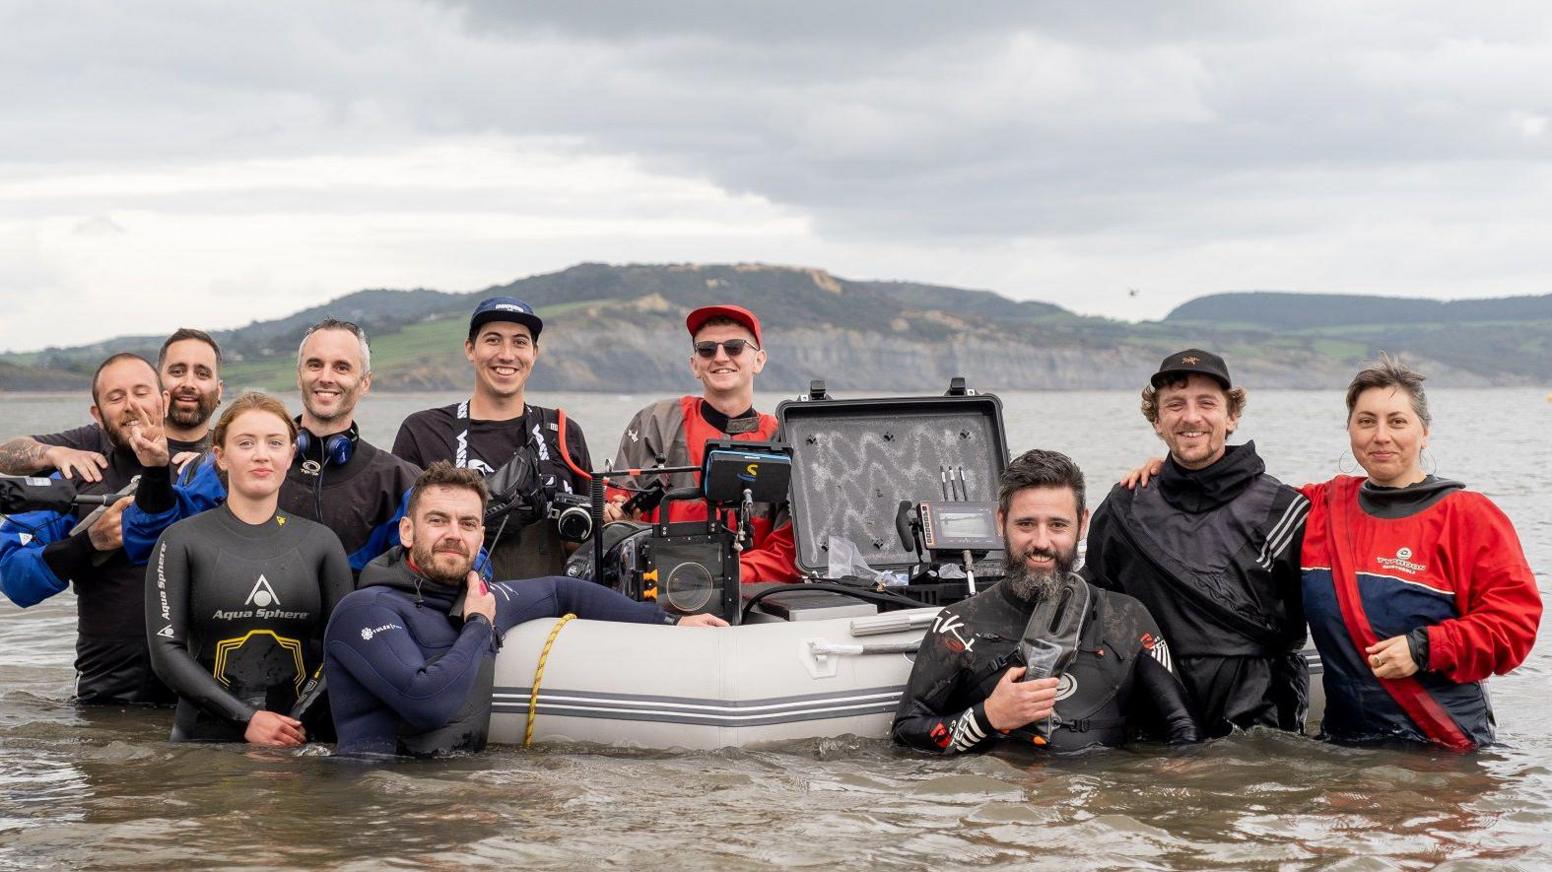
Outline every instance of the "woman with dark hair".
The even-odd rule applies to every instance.
[[[1415,741],[1466,751],[1493,740],[1495,720],[1483,682],[1491,675],[1508,673],[1526,659],[1535,640],[1543,605],[1511,521],[1486,496],[1424,471],[1420,456],[1430,436],[1431,417],[1421,375],[1383,354],[1379,362],[1357,373],[1346,391],[1347,427],[1352,454],[1366,476],[1341,476],[1300,489],[1312,504],[1304,526],[1300,557],[1303,606],[1324,670],[1325,708],[1321,727],[1326,736],[1340,742]],[[1127,477],[1145,485],[1161,464],[1155,459]]]
[[[1385,356],[1379,363],[1356,374],[1346,394],[1351,451],[1367,477],[1343,476],[1302,488],[1312,504],[1306,524],[1301,557],[1305,611],[1324,666],[1326,701],[1323,729],[1334,740],[1356,742],[1398,739],[1429,742],[1464,751],[1494,739],[1494,716],[1483,682],[1490,675],[1508,673],[1524,660],[1534,643],[1542,608],[1534,578],[1510,520],[1486,496],[1425,472],[1420,461],[1432,424],[1421,376]]]
[[[277,510],[278,492],[291,461],[297,430],[285,407],[272,397],[251,392],[237,399],[222,415],[211,436],[215,461],[228,494],[223,504],[172,525],[160,536],[148,566],[145,604],[151,659],[155,672],[179,697],[172,737],[174,741],[244,741],[259,745],[291,747],[307,740],[304,724],[291,714],[306,682],[321,666],[323,633],[331,610],[353,588],[349,564],[338,538],[327,527]],[[154,423],[147,421],[141,429],[154,430]]]

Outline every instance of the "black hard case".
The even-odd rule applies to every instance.
[[[830,537],[851,539],[874,570],[908,570],[918,559],[901,541],[894,521],[901,501],[943,500],[943,470],[963,468],[965,497],[972,501],[996,501],[999,478],[1009,459],[1000,400],[990,393],[958,396],[897,397],[856,399],[806,398],[781,402],[776,411],[786,441],[792,446],[791,512],[797,549],[796,562],[803,574],[826,574]],[[974,563],[978,579],[990,579],[1003,575],[1003,552],[993,552]]]

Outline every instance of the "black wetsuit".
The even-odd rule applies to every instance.
[[[329,614],[351,589],[352,575],[339,539],[326,527],[281,511],[259,526],[240,521],[225,504],[170,526],[158,540],[147,568],[143,610],[155,672],[179,695],[172,738],[176,741],[242,741],[248,722],[258,709],[289,714],[304,683],[322,663],[322,634]]]
[[[1055,726],[1047,747],[1062,752],[1097,745],[1116,746],[1136,735],[1181,744],[1200,740],[1200,734],[1189,709],[1184,688],[1172,670],[1169,650],[1147,610],[1133,598],[1090,587],[1090,609],[1081,631],[1077,654],[1061,680],[1055,710]],[[924,751],[952,753],[972,750],[991,739],[1011,739],[1028,744],[1034,734],[1020,728],[1003,734],[991,726],[983,706],[1008,668],[1024,665],[1017,650],[1035,603],[1021,600],[1004,581],[970,598],[944,608],[923,640],[891,731],[897,741]]]
[[[591,461],[582,427],[567,417],[564,426],[564,451],[562,444],[559,410],[525,404],[522,416],[502,421],[475,420],[470,417],[467,402],[419,411],[404,419],[394,441],[393,454],[422,469],[441,459],[458,467],[476,469],[489,477],[514,458],[520,447],[530,446],[538,465],[541,486],[548,492],[590,494],[590,478],[577,472],[591,470]],[[496,578],[511,579],[563,574],[570,551],[551,520],[545,519],[524,526],[514,521],[502,529],[499,543],[486,542]],[[487,536],[496,535],[495,525],[487,525]]]
[[[673,625],[678,619],[651,604],[636,602],[596,584],[562,576],[491,584],[496,606],[495,626],[481,616],[462,619],[462,589],[426,580],[413,571],[402,548],[396,548],[370,563],[360,578],[361,588],[345,598],[330,620],[326,636],[325,674],[341,754],[403,754],[422,756],[481,750],[486,744],[491,709],[495,656],[501,636],[512,627],[529,620],[573,613],[584,619]]]
[[[1204,731],[1211,737],[1258,725],[1301,731],[1308,699],[1308,670],[1300,651],[1307,636],[1301,598],[1299,550],[1310,501],[1267,474],[1253,443],[1228,447],[1224,456],[1203,470],[1185,470],[1169,458],[1150,486],[1131,490],[1118,484],[1095,512],[1089,529],[1084,574],[1092,583],[1136,597],[1158,621],[1176,656],[1177,666]]]
[[[44,511],[13,516],[0,533],[0,568],[7,594],[21,607],[29,607],[73,584],[77,596],[76,701],[86,704],[171,704],[175,697],[154,674],[147,650],[143,608],[145,572],[120,549],[101,553],[92,546],[87,529],[71,535],[70,530],[95,510],[84,505],[66,516]],[[78,493],[92,495],[117,493],[145,471],[128,447],[116,448],[100,425],[92,424],[59,433],[32,436],[40,443],[102,453],[109,461],[98,483],[78,483]],[[203,448],[200,443],[168,441],[173,453]]]

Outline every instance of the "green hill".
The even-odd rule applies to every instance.
[[[229,361],[223,374],[229,387],[287,388],[293,383],[295,347],[305,326],[329,315],[362,323],[372,340],[376,389],[465,389],[470,378],[462,350],[468,315],[480,297],[508,293],[532,303],[547,322],[534,389],[639,392],[690,389],[683,319],[689,308],[714,302],[741,304],[759,313],[767,329],[768,366],[761,385],[797,392],[815,377],[847,389],[932,390],[957,374],[989,389],[1135,387],[1165,354],[1190,345],[1225,352],[1242,382],[1268,387],[1328,387],[1345,383],[1353,369],[1382,350],[1404,354],[1439,384],[1540,384],[1552,368],[1552,296],[1450,302],[1275,292],[1217,294],[1189,301],[1161,321],[1132,323],[1078,315],[1050,303],[1011,300],[993,292],[905,282],[847,280],[816,269],[759,265],[611,265],[589,263],[469,294],[383,290],[359,291],[289,316],[216,333]],[[119,349],[154,354],[162,337],[126,337],[85,346],[0,356],[0,390],[79,389],[102,356]]]

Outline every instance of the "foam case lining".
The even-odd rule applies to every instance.
[[[900,502],[944,499],[943,470],[964,470],[964,497],[973,501],[996,501],[999,476],[1009,460],[1000,401],[993,394],[958,396],[789,400],[778,405],[776,413],[794,453],[791,487],[791,505],[799,568],[806,573],[825,574],[831,536],[852,540],[872,569],[907,569],[917,558],[901,541],[894,522]],[[975,563],[978,576],[1001,577],[1003,552],[993,552]]]

